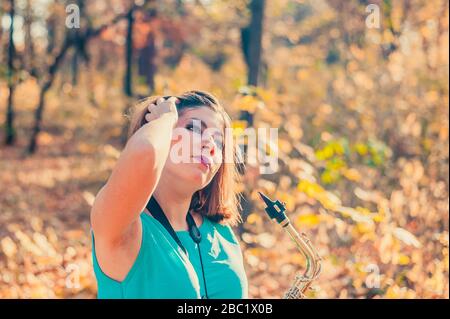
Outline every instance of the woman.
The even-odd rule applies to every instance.
[[[230,227],[239,220],[235,186],[236,170],[235,163],[224,161],[225,155],[230,149],[234,155],[233,143],[224,138],[226,128],[230,128],[230,119],[215,97],[205,92],[194,91],[175,97],[154,99],[141,103],[132,118],[128,142],[105,186],[99,191],[91,211],[91,223],[93,235],[93,261],[98,287],[98,298],[248,298],[248,287],[239,243]],[[201,239],[197,245],[191,229],[199,231]],[[181,162],[179,156],[180,144],[184,153]]]

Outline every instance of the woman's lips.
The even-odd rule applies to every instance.
[[[196,160],[195,163],[200,163],[201,165],[209,170],[211,168],[211,164],[212,162],[209,158],[204,156],[199,156],[201,157],[192,157]]]

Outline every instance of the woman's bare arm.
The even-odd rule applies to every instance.
[[[112,243],[121,242],[128,229],[139,217],[156,186],[169,153],[173,128],[178,120],[174,100],[159,100],[152,116],[158,115],[143,126],[130,138],[105,186],[98,192],[91,211],[91,225],[96,237],[104,243]]]

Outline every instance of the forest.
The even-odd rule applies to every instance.
[[[286,233],[266,216],[258,190],[285,203],[288,215],[297,230],[306,234],[322,259],[322,272],[305,296],[312,298],[449,298],[449,1],[443,0],[128,0],[0,0],[0,298],[96,298],[97,288],[92,266],[89,213],[95,197],[108,178],[126,142],[130,110],[139,100],[152,95],[174,95],[190,90],[206,90],[216,95],[232,118],[234,135],[239,136],[249,128],[278,128],[278,170],[271,174],[262,174],[256,165],[249,164],[241,170],[242,222],[234,229],[242,248],[249,285],[249,298],[281,298],[306,262]]]

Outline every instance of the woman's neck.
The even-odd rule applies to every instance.
[[[183,230],[187,230],[186,215],[190,206],[191,200],[194,193],[187,192],[177,191],[176,186],[172,184],[166,183],[161,179],[157,187],[154,192],[153,195],[161,207],[167,218],[175,231]]]

